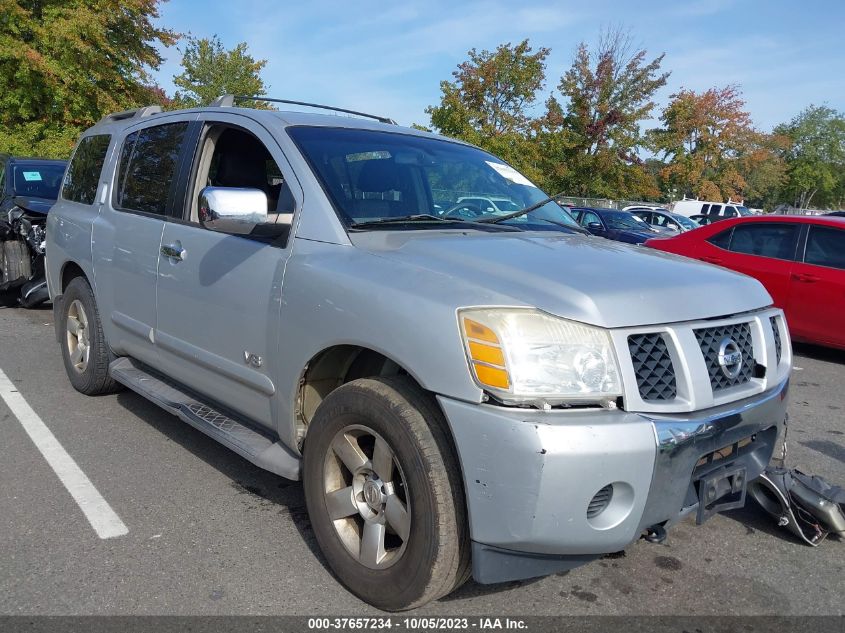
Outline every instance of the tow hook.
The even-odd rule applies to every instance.
[[[647,542],[655,544],[661,544],[666,540],[667,536],[666,529],[661,525],[655,525],[646,529],[645,533],[643,537]]]

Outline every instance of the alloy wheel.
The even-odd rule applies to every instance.
[[[384,569],[396,563],[405,551],[411,528],[411,516],[407,482],[394,452],[386,440],[373,430],[363,425],[350,425],[340,430],[333,439],[324,459],[324,488],[326,508],[338,536],[351,556],[364,566],[373,569]]]

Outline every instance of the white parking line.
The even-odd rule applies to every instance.
[[[30,406],[4,372],[0,369],[0,395],[55,473],[76,502],[101,540],[128,534],[128,528],[100,494],[85,474],[62,446],[50,430]]]

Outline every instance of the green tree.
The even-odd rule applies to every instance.
[[[495,51],[471,49],[468,53],[469,59],[459,65],[453,73],[454,81],[441,81],[441,104],[426,108],[433,129],[442,134],[461,139],[479,146],[505,159],[529,177],[542,184],[542,173],[539,169],[539,147],[535,139],[535,124],[530,112],[538,91],[542,89],[545,78],[545,62],[550,50],[542,47],[534,53],[527,39],[516,45],[508,43],[498,46]]]
[[[154,25],[161,0],[0,0],[0,152],[66,157],[80,132],[107,113],[149,104],[162,95],[153,84],[150,71],[158,69],[162,61],[156,45],[172,45],[176,37],[173,32]]]
[[[783,191],[795,207],[806,208],[813,204],[824,207],[840,206],[845,192],[845,115],[829,107],[810,105],[788,123],[775,127],[775,133],[784,136],[788,141],[784,156],[788,168]]]
[[[647,51],[634,46],[630,35],[618,29],[603,32],[594,53],[583,43],[579,46],[572,64],[560,81],[558,87],[563,103],[553,96],[546,102],[546,113],[541,123],[547,172],[553,175],[554,189],[564,189],[574,194],[606,197],[659,195],[654,179],[637,155],[643,141],[639,125],[649,117],[655,105],[653,99],[656,91],[666,84],[669,73],[660,71],[663,55],[648,60]]]
[[[255,59],[247,52],[247,43],[241,42],[230,50],[226,50],[217,35],[215,35],[211,38],[202,38],[188,37],[182,55],[183,72],[173,78],[174,84],[181,89],[176,92],[173,103],[178,107],[193,107],[207,105],[216,98],[224,94],[232,94],[244,96],[263,96],[267,94],[266,87],[260,74],[268,61]],[[256,102],[258,106],[267,106],[262,102]]]

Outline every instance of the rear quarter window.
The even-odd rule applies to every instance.
[[[732,228],[720,232],[713,236],[708,239],[707,241],[716,247],[728,250],[730,245],[732,230]]]
[[[61,197],[66,200],[88,205],[94,204],[101,175],[107,152],[111,139],[111,135],[91,135],[82,139],[76,149],[67,170],[61,193]]]

